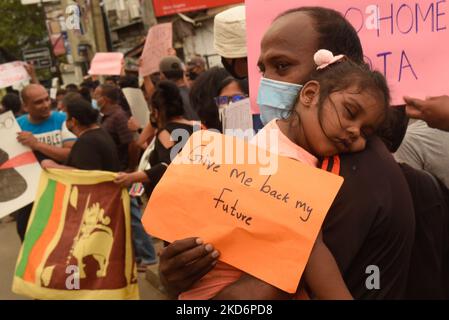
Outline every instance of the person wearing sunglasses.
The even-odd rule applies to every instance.
[[[219,114],[219,109],[231,103],[236,102],[248,96],[248,84],[247,80],[238,80],[234,78],[222,67],[213,67],[200,75],[195,81],[190,92],[190,102],[192,106],[197,113],[203,126],[208,129],[214,129],[222,132],[222,125]]]
[[[232,103],[235,103],[244,99],[248,97],[246,94],[234,94],[236,95],[228,96],[219,96],[214,98],[214,100],[217,106],[219,107],[226,106]]]
[[[232,77],[226,77],[222,82],[219,88],[219,95],[214,98],[215,103],[218,108],[219,120],[222,124],[223,113],[224,109],[230,104],[235,103],[244,99],[248,98],[248,83],[246,79],[242,80],[236,79]]]

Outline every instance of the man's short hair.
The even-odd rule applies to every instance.
[[[103,84],[100,86],[101,90],[101,95],[109,99],[112,102],[116,104],[119,98],[119,89],[111,85],[105,84]]]
[[[72,84],[67,84],[65,87],[66,92],[78,92],[78,86],[76,84],[70,83]]]

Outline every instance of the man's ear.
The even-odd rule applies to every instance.
[[[313,105],[318,102],[319,97],[320,85],[317,81],[313,80],[308,82],[307,82],[301,90],[299,99],[302,105],[306,107],[309,107]]]
[[[23,103],[22,108],[24,112],[25,110],[25,113],[29,113],[29,109],[27,104],[25,103]]]

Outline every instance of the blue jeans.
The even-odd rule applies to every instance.
[[[143,226],[141,221],[142,215],[142,210],[136,198],[131,198],[131,219],[132,237],[135,253],[135,258],[138,263],[147,264],[153,264],[157,262],[155,250],[153,245],[151,236],[146,233]]]

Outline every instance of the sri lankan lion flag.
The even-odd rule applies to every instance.
[[[29,221],[25,238],[17,262],[13,284],[13,292],[37,299],[139,299],[137,277],[132,245],[130,219],[130,202],[128,192],[112,182],[116,175],[111,172],[50,169],[42,172],[37,195]]]

